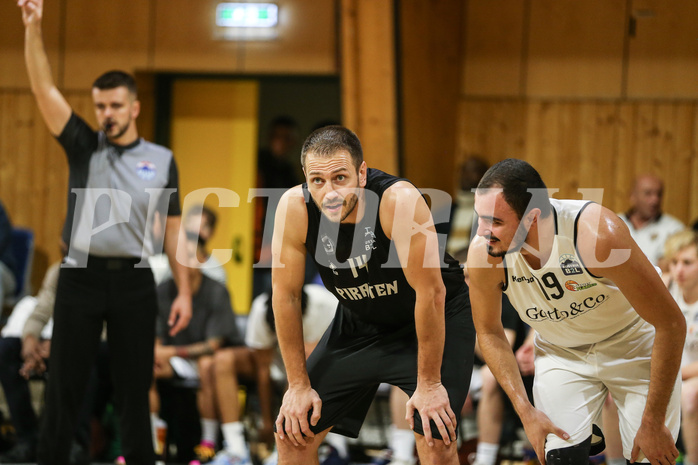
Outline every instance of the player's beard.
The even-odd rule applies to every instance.
[[[508,248],[500,250],[495,250],[495,248],[488,244],[488,254],[493,257],[499,258],[503,257],[507,254],[519,251],[523,246],[527,238],[527,234],[521,237],[517,229],[517,232],[514,236]],[[495,236],[490,236],[486,238],[489,240],[495,240],[501,243],[500,239]]]
[[[342,205],[341,214],[339,221],[340,223],[346,219],[356,208],[358,204],[358,193],[353,192],[344,197]],[[331,217],[325,213],[325,206],[319,204],[313,199],[318,207],[329,220]]]
[[[131,120],[129,119],[123,127],[119,128],[118,123],[112,120],[108,120],[103,123],[103,129],[109,140],[117,140],[126,133],[130,126]],[[110,135],[110,130],[115,127],[119,130],[115,135]]]

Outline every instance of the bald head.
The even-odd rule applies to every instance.
[[[664,186],[662,181],[659,177],[649,174],[645,174],[637,177],[634,184],[630,199],[633,213],[637,215],[644,220],[650,220],[656,218],[661,212],[661,206],[663,195],[663,190]]]

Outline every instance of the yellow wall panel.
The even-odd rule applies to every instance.
[[[234,308],[238,313],[248,313],[251,301],[253,253],[253,204],[248,202],[249,189],[255,187],[256,178],[258,83],[253,81],[193,80],[176,80],[173,88],[171,146],[178,164],[183,212],[192,206],[204,202],[218,213],[218,223],[209,248],[221,250],[213,252],[225,265],[228,276],[228,285]],[[238,248],[233,252],[223,252],[232,248],[234,242]],[[227,260],[232,253],[232,260]]]

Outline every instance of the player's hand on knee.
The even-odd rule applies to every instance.
[[[276,421],[276,428],[280,440],[289,439],[294,446],[303,446],[307,444],[306,437],[314,437],[314,434],[310,428],[311,424],[315,426],[320,419],[321,413],[322,402],[316,391],[311,388],[289,388],[284,396],[281,408]],[[313,411],[310,423],[308,421],[308,414],[312,408]]]
[[[567,441],[570,436],[565,431],[558,427],[541,411],[531,406],[529,411],[521,415],[521,419],[528,439],[535,451],[541,465],[545,465],[545,445],[547,434],[553,434]]]
[[[427,384],[418,384],[417,388],[407,404],[406,418],[410,426],[414,431],[414,410],[418,411],[421,417],[425,440],[429,446],[433,446],[434,442],[430,425],[430,420],[434,422],[443,440],[446,445],[456,441],[456,416],[451,408],[447,392],[441,383]]]
[[[630,463],[634,463],[637,460],[641,451],[650,462],[654,465],[674,465],[679,454],[673,437],[669,429],[665,426],[663,422],[653,425],[643,419],[643,421],[634,440]]]

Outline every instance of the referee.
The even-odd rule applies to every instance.
[[[148,403],[148,392],[152,376],[155,323],[157,308],[154,280],[146,259],[157,247],[152,233],[153,219],[166,217],[164,247],[179,285],[179,293],[172,305],[169,320],[171,335],[187,326],[191,316],[191,296],[185,268],[174,260],[180,223],[177,169],[171,151],[139,138],[135,122],[140,109],[133,77],[121,71],[107,72],[95,81],[92,91],[99,131],[92,130],[71,108],[53,82],[41,32],[43,0],[19,0],[25,27],[25,57],[32,90],[47,126],[66,151],[70,171],[67,215],[62,238],[69,248],[61,269],[57,290],[45,414],[39,439],[38,458],[40,464],[69,464],[71,439],[90,371],[94,363],[103,326],[106,321],[116,404],[121,428],[123,453],[129,465],[153,465],[154,461]]]

